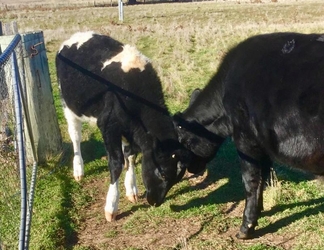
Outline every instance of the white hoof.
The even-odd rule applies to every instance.
[[[136,203],[138,200],[138,196],[136,195],[128,195],[130,196],[126,196],[129,201],[133,203]]]
[[[112,213],[105,211],[105,216],[107,221],[110,222],[115,221],[116,220],[117,212],[116,213]]]
[[[74,175],[74,179],[78,182],[80,182],[83,176],[84,175],[77,175],[79,176]]]

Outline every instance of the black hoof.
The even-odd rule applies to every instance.
[[[244,231],[246,232],[244,234],[242,231],[242,228],[236,235],[236,236],[238,239],[242,239],[244,240],[253,238],[254,233],[255,231],[254,227],[252,228],[252,227],[247,230],[243,230]]]
[[[250,236],[247,234],[240,232],[239,231],[236,235],[237,240],[238,239],[242,239],[245,240],[246,239],[250,239]]]

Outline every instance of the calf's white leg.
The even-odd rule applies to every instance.
[[[126,138],[122,137],[122,149],[124,156],[125,162],[124,167],[126,170],[124,185],[126,190],[126,195],[127,199],[133,203],[137,202],[138,198],[138,191],[136,183],[135,166],[135,161],[136,157],[133,153],[133,155],[129,155],[129,152],[125,152],[130,145]]]
[[[69,109],[64,107],[64,111],[65,115],[68,125],[68,130],[73,146],[74,153],[73,164],[73,175],[76,181],[80,181],[81,180],[83,175],[84,175],[84,166],[82,157],[81,152],[81,147],[80,145],[82,137],[81,136],[81,127],[82,123],[80,119]]]
[[[107,195],[106,200],[105,209],[104,207],[106,220],[110,222],[115,220],[118,212],[119,193],[118,185],[119,181],[117,180],[114,184],[110,184]]]
[[[127,169],[126,170],[124,185],[126,190],[126,196],[128,199],[130,201],[134,203],[137,202],[138,198],[138,191],[136,183],[135,166],[135,155],[129,155],[126,160],[124,161],[129,163],[127,164],[125,164]]]
[[[135,155],[131,155],[126,158],[125,159],[125,168],[127,168],[125,176],[125,180],[124,184],[126,189],[126,196],[131,202],[135,203],[138,199],[138,191],[136,183],[135,166]],[[114,184],[110,184],[107,195],[106,200],[106,204],[104,210],[105,210],[105,214],[106,220],[110,222],[116,220],[116,217],[118,213],[118,204],[120,195],[118,186],[119,180],[117,180]]]

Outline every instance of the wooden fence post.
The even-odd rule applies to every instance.
[[[59,127],[53,98],[47,58],[44,40],[43,32],[39,31],[40,32],[33,32],[21,35],[22,39],[22,44],[24,52],[24,57],[23,62],[25,70],[25,77],[24,81],[25,85],[26,101],[28,109],[28,113],[32,129],[32,134],[38,160],[41,163],[46,161],[51,156],[56,155],[62,151],[62,139]],[[27,145],[27,152],[33,150]],[[30,156],[26,158],[30,160]]]
[[[59,127],[55,109],[49,73],[48,63],[45,46],[43,32],[32,32],[34,33],[21,34],[22,41],[21,46],[17,53],[19,73],[26,105],[27,112],[24,116],[28,116],[32,130],[32,135],[30,135],[26,123],[26,117],[24,117],[25,121],[25,135],[27,162],[33,163],[33,145],[34,145],[37,161],[41,163],[45,162],[50,156],[56,155],[62,152],[62,139]],[[0,24],[5,36],[0,36],[0,50],[4,50],[9,45],[17,31],[17,23],[13,22],[8,24]],[[8,78],[7,83],[12,82]],[[11,84],[7,87],[11,90]]]

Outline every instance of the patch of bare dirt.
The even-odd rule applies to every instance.
[[[103,214],[103,208],[102,204],[95,204],[90,207],[86,213],[87,216],[81,228],[78,233],[78,241],[77,245],[90,248],[91,249],[104,249],[117,250],[133,248],[140,249],[177,249],[181,244],[181,248],[186,245],[187,239],[196,234],[201,228],[200,222],[198,222],[193,219],[163,219],[163,226],[162,224],[157,227],[148,223],[147,226],[138,233],[136,233],[137,228],[132,234],[127,233],[123,227],[124,224],[131,214],[125,216],[119,217],[117,221],[110,223],[105,221],[102,217],[98,218],[97,214],[99,213]],[[109,232],[114,232],[110,236]]]
[[[195,248],[196,244],[191,241],[199,242],[210,241],[219,244],[220,249],[225,249],[229,250],[234,249],[241,245],[252,246],[258,244],[262,244],[269,247],[277,247],[280,249],[291,249],[296,242],[296,233],[291,232],[286,234],[268,233],[266,229],[258,227],[255,238],[243,241],[236,238],[235,236],[239,229],[239,226],[234,226],[224,222],[224,231],[221,227],[212,221],[217,219],[212,216],[208,218],[197,217],[180,219],[164,218],[157,222],[156,219],[149,221],[144,221],[139,224],[134,223],[133,231],[129,229],[125,229],[125,224],[131,220],[134,212],[139,208],[150,209],[144,197],[140,197],[137,204],[135,204],[127,211],[124,206],[128,202],[123,196],[120,205],[121,212],[117,217],[117,221],[111,222],[106,222],[104,215],[104,208],[108,179],[104,181],[91,181],[82,188],[96,190],[95,198],[86,210],[80,211],[82,220],[80,223],[80,228],[77,233],[76,246],[81,246],[87,249],[99,250],[103,249],[116,250],[126,249],[151,250],[189,250],[200,249],[207,250],[216,248],[207,246],[203,248]],[[222,208],[222,212],[226,218],[236,218],[241,219],[244,211],[244,201],[225,203]],[[207,177],[208,173],[205,172],[198,175],[185,175],[191,185],[200,189],[215,189],[218,185],[209,181]],[[210,227],[212,224],[211,229],[203,230],[206,227]]]
[[[149,208],[143,195],[130,211],[124,211],[117,215],[117,220],[113,222],[107,222],[104,217],[104,210],[105,198],[107,190],[107,181],[101,181],[99,182],[93,181],[82,188],[96,190],[96,195],[97,199],[93,200],[92,204],[83,211],[80,211],[82,219],[80,223],[80,228],[77,233],[77,246],[86,247],[90,249],[103,249],[116,250],[129,248],[154,250],[159,249],[182,249],[187,243],[188,239],[197,233],[201,230],[201,223],[194,218],[188,219],[183,219],[163,218],[163,222],[159,225],[150,225],[150,221],[137,233],[138,228],[134,228],[134,233],[129,234],[123,227],[129,218],[130,220],[134,211],[139,207]],[[122,204],[120,204],[120,210],[124,209]],[[196,178],[203,178],[200,175]],[[190,177],[194,182],[194,177]],[[125,203],[126,201],[120,202]]]

